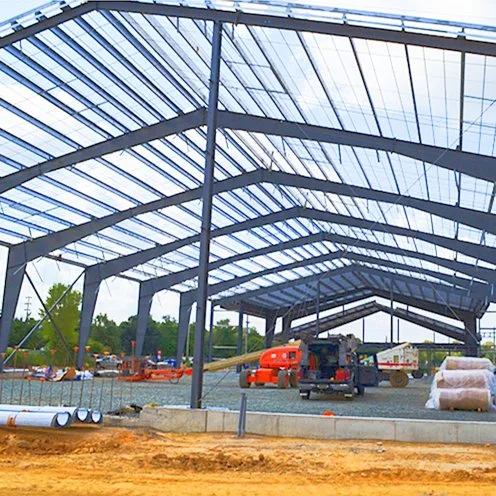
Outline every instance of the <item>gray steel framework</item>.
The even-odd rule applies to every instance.
[[[496,44],[471,38],[464,31],[479,27],[464,25],[458,36],[421,32],[410,25],[415,19],[401,18],[401,30],[358,25],[346,22],[325,22],[301,18],[135,2],[89,2],[47,19],[37,13],[37,22],[26,28],[13,24],[14,32],[0,39],[0,48],[57,86],[66,88],[71,96],[86,105],[90,100],[24,53],[13,44],[27,38],[30,43],[137,123],[140,129],[132,132],[101,108],[95,113],[122,132],[120,136],[98,133],[107,140],[84,147],[19,108],[2,100],[2,106],[75,150],[55,157],[6,130],[1,137],[39,157],[49,157],[29,167],[1,156],[2,161],[18,171],[3,176],[0,194],[24,190],[34,178],[44,178],[84,161],[95,159],[102,163],[102,156],[192,130],[206,140],[206,151],[187,137],[184,142],[206,157],[203,188],[183,189],[182,193],[148,202],[104,216],[50,233],[12,246],[9,251],[0,330],[0,352],[5,349],[27,263],[126,220],[159,209],[178,206],[185,212],[185,203],[202,198],[201,233],[139,251],[89,266],[85,271],[79,363],[87,340],[101,281],[200,241],[199,259],[191,255],[180,271],[141,282],[138,317],[138,346],[142,346],[153,294],[198,277],[198,289],[180,294],[178,357],[182,356],[192,305],[196,301],[195,360],[191,406],[201,407],[203,346],[207,296],[221,293],[258,278],[271,284],[258,289],[220,298],[214,303],[241,308],[247,313],[256,308],[267,320],[267,343],[272,340],[275,320],[282,315],[286,332],[298,311],[321,310],[327,306],[371,294],[411,303],[437,313],[454,314],[464,321],[473,339],[470,346],[477,347],[475,320],[495,298],[493,269],[457,260],[458,254],[496,266],[496,252],[484,238],[496,232],[492,209],[496,188],[496,159],[492,156],[464,151],[465,75],[469,55],[496,56]],[[220,76],[222,38],[248,66],[250,56],[234,42],[234,25],[245,25],[258,50],[264,46],[254,27],[295,32],[342,129],[310,124],[270,55],[264,52],[264,60],[298,112],[292,121],[259,76],[253,73],[284,119],[273,119],[259,105],[260,115],[256,115],[240,103],[243,112],[219,109],[219,88],[233,95]],[[218,128],[228,144],[254,167],[259,167],[260,154],[246,150],[247,143],[255,143],[267,156],[271,155],[256,134],[260,134],[281,153],[287,145],[293,154],[296,149],[287,138],[296,139],[317,165],[317,157],[307,142],[315,142],[326,162],[336,170],[323,144],[336,144],[341,159],[341,146],[350,147],[363,173],[356,150],[384,151],[398,193],[372,189],[349,184],[337,173],[341,182],[276,171],[236,169],[241,174],[233,175],[221,160],[236,167],[236,156],[215,144]],[[460,96],[457,150],[423,143],[408,46],[427,47],[460,52]],[[88,14],[99,12],[150,64],[163,67],[161,73],[195,110],[185,112],[167,96],[161,93],[175,117],[165,119],[152,109],[144,97],[58,27],[72,19],[89,35]],[[208,111],[193,88],[187,88],[139,41],[115,14],[124,13],[148,14],[147,19],[171,50],[180,55],[153,17],[174,18],[189,19],[199,28],[201,21],[212,21],[213,28],[210,58],[197,48],[210,72],[208,87]],[[376,104],[355,43],[360,39],[404,45],[418,132],[418,142],[384,136]],[[369,134],[346,129],[302,32],[348,38],[377,131]],[[454,173],[459,195],[455,205],[424,199],[401,194],[391,159],[395,154],[422,162],[427,191],[429,187],[426,163]],[[150,125],[100,85],[37,36],[47,29],[111,82],[149,111],[157,122]],[[245,242],[248,251],[209,261],[210,239],[249,231],[252,236],[258,227],[266,230],[257,237],[268,245],[257,248]],[[462,181],[475,178],[494,184],[487,212],[461,207]],[[291,262],[226,280],[221,277],[234,275],[228,265],[291,249]],[[352,198],[354,207],[361,216],[349,215],[302,207],[302,190],[310,190],[313,199],[325,208],[317,192]],[[261,190],[273,204],[266,216],[245,201],[246,211],[221,196],[239,189],[250,195]],[[358,253],[353,248],[377,251],[436,264],[452,272],[446,273]],[[332,232],[323,234],[320,222],[372,232],[374,241]],[[432,233],[411,229],[406,207],[427,213],[430,217]],[[222,210],[230,224],[212,229],[212,195],[237,215]],[[408,228],[390,224],[381,204],[402,205]],[[274,285],[266,276],[297,269],[305,267],[313,274]],[[384,221],[367,220],[355,198],[375,201]],[[438,235],[434,227],[434,217],[456,223],[454,238]],[[2,62],[0,70],[35,92],[36,85]],[[480,231],[480,244],[459,239],[460,225]],[[90,36],[116,58],[122,55],[97,32]],[[381,245],[376,233],[391,234],[397,246]],[[414,239],[415,251],[401,248],[397,236]],[[278,203],[267,191],[266,185],[274,184],[285,201]],[[347,260],[353,264],[329,271],[330,261]],[[427,254],[418,249],[417,242],[431,243],[435,254]],[[438,256],[438,247],[456,252],[453,260]],[[218,269],[220,282],[208,286],[208,274]],[[77,120],[95,131],[99,127],[81,114]],[[130,57],[124,64],[134,75],[141,74]],[[279,237],[269,237],[268,226],[278,225]],[[138,79],[150,89],[154,84],[142,73]],[[215,182],[214,167],[229,179]],[[20,218],[21,225],[29,229],[37,225]],[[315,299],[306,286],[317,283]],[[50,222],[57,218],[44,212],[39,215]],[[146,148],[170,165],[165,155]],[[222,158],[217,165],[214,156],[217,147]],[[283,138],[282,148],[274,145],[276,137]],[[335,250],[328,250],[323,242],[335,243]],[[206,22],[203,37],[210,44]],[[239,75],[234,68],[226,65],[226,71]],[[264,199],[256,198],[258,207],[264,207]],[[28,206],[29,212],[36,216],[40,211]],[[422,273],[427,281],[408,274]],[[467,275],[470,279],[457,276],[457,272]],[[62,108],[50,94],[51,102]],[[13,219],[2,212],[2,219]],[[303,301],[305,310],[297,310]]]
[[[341,326],[380,312],[390,314],[390,308],[375,301],[371,301],[363,304],[348,308],[341,312],[337,312],[320,319],[319,333],[324,333]],[[464,329],[432,318],[426,317],[413,311],[393,307],[392,312],[394,316],[434,331],[443,335],[463,342],[466,338],[466,334]],[[297,339],[306,334],[315,332],[316,321],[311,321],[304,324],[289,328],[289,338]],[[284,337],[280,334],[274,336],[278,338]]]

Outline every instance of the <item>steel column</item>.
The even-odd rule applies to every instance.
[[[317,286],[316,307],[316,329],[315,336],[318,337],[320,333],[320,278],[317,282]]]
[[[100,286],[100,278],[94,279],[91,273],[85,271],[82,303],[80,321],[78,350],[76,364],[78,368],[82,368],[86,352],[85,347],[88,342],[95,308]]]
[[[206,156],[202,204],[202,220],[200,240],[200,251],[198,277],[198,284],[194,355],[193,373],[190,404],[191,408],[201,408],[202,404],[203,372],[203,351],[205,330],[206,310],[208,291],[208,269],[210,250],[213,184],[214,178],[216,140],[217,126],[218,98],[219,89],[222,37],[222,23],[215,21],[213,30],[212,43],[211,66],[209,89],[209,97],[207,117],[207,131]]]
[[[8,259],[5,280],[1,318],[0,323],[0,354],[6,351],[16,310],[26,268],[25,264],[18,265],[14,262],[15,258],[12,249],[9,249]]]
[[[180,367],[183,361],[183,355],[184,357],[186,343],[189,330],[189,326],[192,307],[191,303],[185,300],[181,294],[180,300],[179,317],[178,324],[177,347],[176,352],[177,366]]]
[[[290,332],[291,324],[293,320],[293,316],[289,313],[284,316],[283,315],[282,326],[282,340],[283,344],[288,342],[290,338]]]
[[[143,352],[144,342],[146,335],[149,317],[153,300],[153,294],[149,294],[144,291],[144,286],[140,284],[139,296],[138,305],[137,324],[136,339],[136,345],[135,352],[137,356],[141,356]]]
[[[242,354],[243,332],[243,319],[244,315],[243,308],[243,302],[241,302],[239,306],[238,315],[238,324],[237,343],[236,352],[237,356],[238,356]],[[241,365],[237,365],[236,368],[236,372],[239,373],[241,372]]]
[[[214,341],[213,337],[214,319],[215,309],[215,305],[213,301],[211,301],[210,308],[210,318],[209,327],[208,348],[207,361],[208,363],[212,362],[213,356],[213,347]]]
[[[466,356],[471,356],[476,357],[479,355],[480,345],[480,337],[477,332],[476,315],[469,315],[464,318],[465,334]]]
[[[393,297],[393,279],[391,279],[390,286],[390,340],[392,346],[394,342],[394,318]]]
[[[269,312],[265,317],[265,325],[264,348],[268,348],[272,347],[275,331],[275,328],[277,320],[277,312]]]

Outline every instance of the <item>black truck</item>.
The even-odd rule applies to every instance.
[[[300,347],[302,354],[300,365],[299,383],[300,397],[305,400],[310,398],[311,393],[328,394],[337,394],[351,400],[356,395],[364,395],[365,386],[378,385],[379,375],[377,365],[362,365],[356,352],[358,340],[353,336],[337,335],[323,339],[308,337],[303,337]]]

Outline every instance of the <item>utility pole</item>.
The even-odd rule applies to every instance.
[[[29,318],[31,314],[31,307],[32,303],[31,302],[32,298],[31,296],[27,296],[26,298],[25,307],[25,320],[27,321]]]

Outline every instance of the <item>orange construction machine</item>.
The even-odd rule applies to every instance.
[[[139,357],[131,357],[129,358],[123,358],[123,359],[118,380],[129,382],[154,381],[165,381],[175,384],[185,375],[191,375],[193,369],[187,368],[176,368],[170,365],[156,365],[147,358]]]
[[[298,346],[283,346],[266,350],[259,358],[260,367],[254,370],[247,369],[241,371],[239,378],[240,388],[249,388],[253,383],[257,386],[263,386],[266,384],[275,384],[279,388],[298,387],[298,368],[301,357],[301,353]]]

